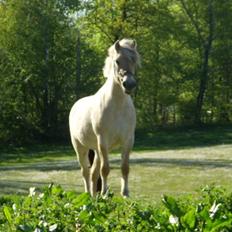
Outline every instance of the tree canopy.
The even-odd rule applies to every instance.
[[[232,20],[232,2],[227,0],[218,1],[214,0],[119,0],[115,1],[107,0],[90,0],[86,1],[66,0],[0,0],[0,136],[0,144],[17,144],[39,140],[60,139],[68,138],[68,114],[73,103],[81,97],[95,93],[104,80],[102,76],[102,69],[108,47],[117,40],[126,37],[136,39],[142,59],[142,68],[137,72],[138,87],[133,97],[137,111],[137,128],[151,128],[158,126],[173,125],[200,125],[204,123],[230,123],[232,119]]]

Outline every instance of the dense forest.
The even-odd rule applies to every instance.
[[[232,0],[226,0],[88,0],[0,0],[0,145],[9,144],[14,145],[29,142],[69,139],[68,130],[68,117],[69,111],[74,102],[81,97],[95,93],[104,81],[102,70],[108,47],[117,40],[125,37],[136,39],[141,56],[142,64],[137,73],[138,87],[133,96],[137,111],[137,128],[153,128],[160,126],[196,125],[232,122]]]

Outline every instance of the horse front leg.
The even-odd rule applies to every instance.
[[[100,160],[100,174],[102,182],[101,195],[104,195],[106,193],[107,189],[107,178],[110,170],[109,165],[108,154],[108,150],[106,145],[102,140],[101,138],[98,138],[98,152]]]
[[[81,171],[83,178],[84,185],[85,189],[85,192],[90,192],[89,185],[89,164],[88,157],[86,153],[88,152],[87,151],[80,153],[79,151],[79,162],[81,167]]]
[[[81,171],[83,179],[84,184],[85,192],[89,192],[89,162],[87,153],[87,149],[82,146],[79,142],[79,141],[72,138],[72,142],[74,149],[75,150],[77,155],[79,159],[79,162],[81,167]]]
[[[121,195],[124,197],[129,197],[128,179],[129,171],[129,151],[127,150],[122,152],[121,170],[122,174],[121,181]]]
[[[121,195],[124,197],[129,197],[128,177],[129,175],[129,158],[130,152],[133,146],[134,142],[134,137],[132,136],[122,147],[121,164],[121,170],[122,174],[121,183]]]

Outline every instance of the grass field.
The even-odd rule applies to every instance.
[[[156,133],[142,132],[138,132],[134,151],[132,152],[130,162],[130,185],[131,197],[136,199],[149,201],[152,200],[158,200],[162,194],[175,195],[180,195],[190,193],[195,193],[202,186],[212,184],[220,185],[230,190],[232,189],[232,129],[223,127],[225,128],[211,128],[200,130],[158,131]],[[11,152],[1,152],[0,157],[0,194],[26,194],[29,187],[34,186],[39,188],[52,182],[62,185],[66,189],[71,189],[77,192],[83,192],[83,186],[79,166],[71,146],[38,146],[33,148],[20,148]],[[116,152],[110,156],[111,171],[109,177],[110,188],[118,195],[120,187],[120,155]]]

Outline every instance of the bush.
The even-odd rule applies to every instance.
[[[164,196],[162,200],[163,205],[157,206],[153,205],[145,206],[140,203],[114,196],[110,191],[105,197],[99,196],[95,198],[91,198],[89,194],[85,193],[78,195],[74,192],[69,191],[65,191],[59,186],[49,185],[40,194],[32,187],[28,196],[20,197],[0,197],[0,231],[30,231],[34,232],[57,231],[225,231],[232,231],[232,195],[227,193],[220,188],[210,187],[206,187],[202,189],[199,197],[187,197],[178,199],[168,196]]]

